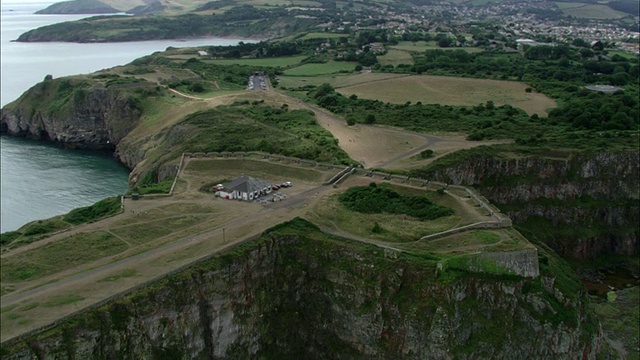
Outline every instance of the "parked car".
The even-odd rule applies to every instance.
[[[280,189],[280,185],[276,184],[273,184],[272,186],[272,190],[276,190]]]
[[[283,183],[282,182],[281,187],[285,187],[287,188],[292,186],[292,183],[288,181]]]

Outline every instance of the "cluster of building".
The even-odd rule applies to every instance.
[[[566,17],[556,3],[549,1],[529,1],[507,0],[498,2],[490,2],[482,6],[463,3],[457,4],[447,1],[433,1],[427,5],[411,7],[411,11],[390,5],[385,6],[378,4],[367,8],[365,16],[357,17],[350,13],[359,10],[353,9],[345,11],[330,22],[319,25],[329,31],[339,31],[369,29],[386,29],[395,34],[401,34],[420,28],[428,32],[448,32],[453,37],[458,33],[468,30],[468,24],[479,23],[490,23],[499,24],[496,28],[497,32],[507,37],[536,39],[547,38],[557,42],[565,42],[570,43],[572,39],[581,38],[588,42],[603,41],[627,51],[638,52],[638,43],[640,36],[637,26],[640,22],[638,17],[632,18],[636,25],[635,29],[620,27],[616,19],[591,19]]]

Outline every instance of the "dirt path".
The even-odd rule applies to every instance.
[[[204,99],[199,97],[188,95],[171,88],[167,87],[168,90],[173,93],[179,96],[187,98],[202,101],[206,99]]]
[[[386,126],[357,124],[349,127],[345,120],[338,117],[326,110],[281,93],[270,92],[283,102],[288,104],[293,108],[301,108],[310,110],[314,113],[319,124],[333,135],[338,141],[339,146],[353,159],[359,162],[366,168],[410,168],[414,166],[423,166],[451,152],[462,149],[467,149],[483,145],[491,144],[504,143],[509,141],[467,141],[464,135],[458,134],[434,135],[414,132]],[[404,164],[402,161],[412,157],[427,149],[433,150],[437,155],[432,158],[416,162],[416,164]]]

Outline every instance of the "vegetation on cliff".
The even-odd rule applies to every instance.
[[[154,166],[158,167],[169,161],[178,159],[183,152],[212,152],[259,151],[325,162],[349,164],[353,162],[339,146],[330,133],[317,124],[312,113],[305,110],[289,110],[285,107],[277,108],[256,102],[252,104],[247,101],[228,106],[220,106],[214,109],[200,111],[190,114],[173,126],[160,132],[161,141],[148,155],[153,161]]]
[[[11,231],[0,234],[0,245],[3,250],[9,248],[15,247],[30,243],[44,238],[56,232],[70,228],[70,227],[95,221],[111,216],[117,213],[121,210],[121,204],[120,197],[113,197],[101,200],[90,206],[77,208],[64,215],[48,219],[35,221],[27,224],[15,231]]]
[[[435,272],[438,257],[418,252],[396,252],[327,235],[301,218],[273,228],[258,238],[104,305],[70,317],[48,331],[2,343],[2,358],[19,359],[36,352],[41,356],[65,354],[82,357],[104,358],[118,356],[190,358],[210,355],[216,358],[288,358],[387,357],[422,358],[433,356],[461,358],[529,356],[542,357],[593,357],[598,346],[597,325],[585,307],[580,282],[565,271],[566,264],[545,247],[540,250],[542,276],[531,280],[510,276],[481,275],[453,270],[439,278]]]

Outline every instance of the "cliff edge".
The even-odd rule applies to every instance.
[[[51,329],[11,340],[1,344],[4,359],[53,358],[204,358],[351,358],[460,359],[493,358],[501,359],[550,358],[595,359],[601,340],[599,327],[585,307],[584,296],[578,281],[562,271],[563,263],[548,249],[542,248],[541,277],[534,279],[512,276],[491,276],[452,270],[436,276],[436,260],[423,255],[395,252],[326,235],[305,220],[297,219],[265,233],[262,237],[104,305],[66,319]]]

